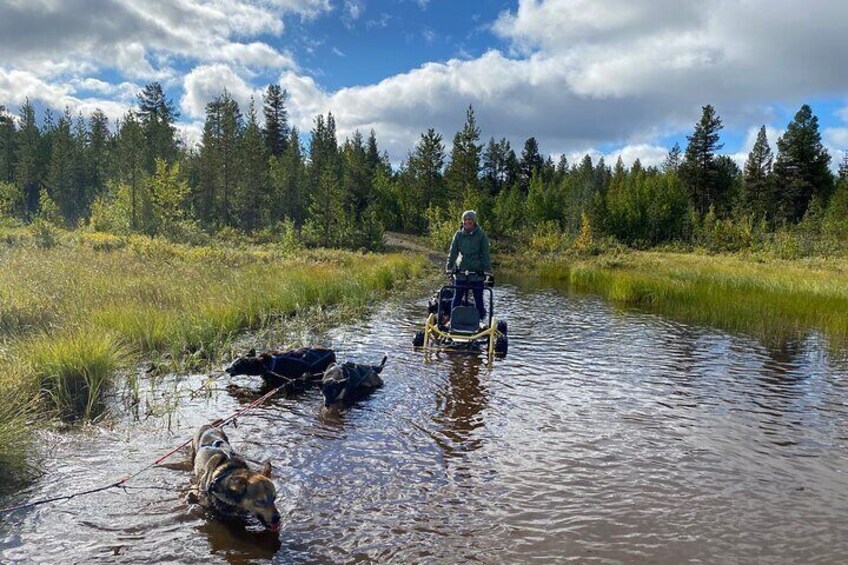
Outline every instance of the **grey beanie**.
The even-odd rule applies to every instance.
[[[477,221],[477,215],[475,211],[473,210],[466,210],[462,215],[462,220],[466,219],[464,218],[469,218],[476,223]]]

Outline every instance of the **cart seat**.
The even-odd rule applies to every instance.
[[[450,331],[453,333],[464,333],[475,334],[479,332],[479,316],[476,307],[470,306],[458,306],[452,310],[450,324]]]

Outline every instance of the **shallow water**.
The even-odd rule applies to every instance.
[[[387,352],[386,385],[370,398],[341,411],[324,411],[317,390],[292,398],[278,398],[246,414],[226,430],[236,448],[258,464],[271,458],[285,523],[279,535],[264,532],[255,524],[224,523],[185,503],[180,493],[189,483],[188,471],[179,465],[151,468],[119,488],[14,513],[0,525],[0,560],[4,563],[142,562],[147,563],[344,563],[570,562],[583,563],[844,563],[848,550],[848,362],[815,336],[768,350],[755,339],[687,325],[650,314],[617,310],[601,300],[518,281],[496,289],[497,315],[509,321],[510,355],[488,367],[481,356],[423,352],[410,347],[411,337],[423,320],[426,298],[409,305],[387,304],[363,323],[336,329],[323,338],[345,359],[374,364]],[[28,491],[1,501],[2,505],[105,485],[137,471],[190,436],[200,424],[233,413],[246,403],[223,390],[229,379],[216,375],[217,393],[203,394],[205,375],[168,380],[154,392],[166,400],[179,390],[173,414],[117,418],[112,426],[44,437],[48,449],[43,478]],[[257,387],[251,378],[237,378],[237,385]]]

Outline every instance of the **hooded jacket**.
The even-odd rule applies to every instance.
[[[491,261],[487,236],[479,226],[475,225],[474,229],[470,232],[461,229],[456,232],[451,243],[449,255],[446,266],[447,272],[454,269],[458,255],[461,257],[458,267],[459,271],[486,272],[491,272]]]

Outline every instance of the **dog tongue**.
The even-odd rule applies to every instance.
[[[271,531],[275,532],[279,531],[280,527],[280,522],[276,522],[278,523],[271,524],[267,526],[267,529]]]

